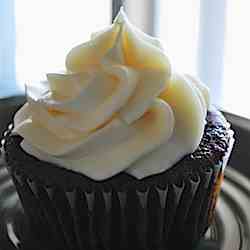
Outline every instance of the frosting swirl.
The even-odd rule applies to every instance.
[[[209,93],[207,88],[194,78],[171,73],[170,64],[158,40],[145,34],[133,26],[121,10],[112,25],[105,30],[92,34],[91,40],[72,49],[66,57],[66,71],[61,73],[47,73],[47,81],[37,83],[26,86],[27,102],[16,114],[14,120],[14,132],[20,134],[24,139],[20,146],[27,152],[42,160],[48,161],[69,169],[80,172],[96,180],[106,179],[122,171],[126,171],[137,178],[142,178],[152,174],[164,171],[186,154],[193,152],[197,148],[203,133],[206,114],[209,103]]]

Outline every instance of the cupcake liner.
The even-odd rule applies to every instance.
[[[214,216],[215,206],[220,190],[225,168],[231,152],[233,143],[232,138],[227,152],[221,161],[217,164],[205,167],[198,167],[183,181],[172,183],[166,180],[160,175],[152,181],[136,181],[131,185],[97,185],[86,185],[68,189],[53,183],[43,183],[43,180],[16,166],[8,168],[12,176],[24,208],[34,237],[42,249],[74,250],[121,249],[177,249],[181,248],[190,249],[197,244],[211,223]]]
[[[205,167],[201,165],[182,181],[171,183],[160,175],[154,178],[154,182],[146,181],[136,181],[131,185],[124,186],[114,185],[86,185],[69,189],[52,183],[47,185],[39,178],[23,170],[17,166],[8,168],[12,176],[29,222],[34,237],[42,249],[74,250],[127,249],[177,249],[181,248],[190,249],[195,245],[204,234],[211,223],[215,212],[215,206],[219,193],[226,165],[229,158],[234,140],[231,138],[227,152],[221,161],[217,164]]]
[[[47,186],[19,171],[13,171],[12,175],[29,222],[36,238],[47,249],[75,249],[139,249],[166,249],[181,242],[186,248],[190,247],[199,240],[210,223],[209,218],[214,202],[214,195],[209,195],[213,192],[223,170],[222,163],[213,168],[208,168],[201,172],[193,175],[186,181],[179,183],[152,184],[147,183],[135,185],[123,190],[119,190],[115,187],[87,190],[78,187],[72,190],[65,190],[57,186]]]

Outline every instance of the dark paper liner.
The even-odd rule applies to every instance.
[[[223,161],[221,164],[205,169],[200,173],[195,174],[184,182],[172,184],[168,183],[160,184],[139,184],[124,190],[117,190],[113,187],[109,189],[84,190],[83,188],[78,188],[68,191],[56,186],[45,186],[20,172],[14,171],[12,175],[28,219],[39,244],[43,244],[45,249],[58,249],[63,250],[90,249],[172,249],[180,243],[187,249],[199,241],[211,222],[211,216],[215,200],[215,190],[217,193],[221,173],[223,172]]]
[[[214,216],[215,206],[219,193],[224,174],[224,170],[231,152],[234,141],[232,137],[227,152],[221,161],[214,165],[197,168],[196,172],[182,181],[171,183],[161,179],[161,175],[157,176],[154,182],[146,182],[142,180],[136,182],[130,186],[119,187],[115,185],[110,186],[98,185],[98,188],[91,186],[74,187],[69,190],[55,184],[45,185],[42,180],[22,171],[21,168],[8,166],[21,200],[33,234],[42,249],[74,250],[125,249],[179,249],[183,248],[190,249],[197,244],[208,228]]]

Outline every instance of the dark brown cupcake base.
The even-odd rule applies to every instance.
[[[48,187],[27,179],[26,177],[16,173],[13,174],[15,184],[30,222],[40,242],[48,249],[90,249],[173,249],[179,245],[188,249],[197,243],[207,229],[210,223],[210,215],[214,207],[214,183],[218,183],[223,170],[221,165],[217,165],[214,170],[208,169],[199,175],[194,176],[185,182],[177,184],[167,184],[163,186],[154,185],[143,188],[132,188],[126,191],[110,190],[97,190],[89,192],[83,189],[79,188],[67,192],[57,187]]]
[[[198,149],[192,154],[185,157],[171,169],[163,173],[139,181],[126,174],[120,174],[103,182],[96,182],[80,174],[75,173],[38,160],[22,151],[18,145],[22,138],[6,134],[5,151],[5,157],[9,170],[12,175],[31,227],[34,231],[34,235],[45,249],[76,250],[85,249],[89,250],[100,249],[179,249],[183,248],[190,249],[199,241],[210,225],[224,170],[226,164],[232,148],[233,138],[230,129],[224,124],[220,114],[215,113],[208,115],[208,121],[202,141]]]

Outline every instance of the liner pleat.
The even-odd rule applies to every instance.
[[[204,197],[203,198],[201,193],[197,199],[201,198],[200,206],[201,206],[200,210],[200,214],[198,219],[199,220],[198,229],[198,230],[200,233],[197,237],[199,238],[204,234],[208,227],[208,215],[210,199],[210,195],[212,186],[211,184],[214,177],[213,174],[214,176],[212,169],[208,168],[209,169],[205,169],[201,174],[201,179],[200,186],[202,186],[205,191],[204,193]]]
[[[209,225],[209,217],[213,208],[214,198],[211,194],[222,170],[221,165],[214,168],[208,168],[201,172],[193,175],[185,182],[177,183],[134,185],[128,189],[116,190],[113,186],[109,188],[87,190],[78,187],[72,190],[65,190],[57,186],[45,186],[40,181],[32,180],[19,171],[14,171],[12,175],[26,213],[37,240],[48,249],[73,250],[122,249],[169,249],[180,242],[185,243],[186,250],[200,239]]]
[[[185,223],[185,235],[183,232],[183,238],[186,243],[191,243],[189,244],[196,242],[200,239],[201,234],[198,230],[203,227],[202,222],[208,220],[204,218],[200,215],[205,211],[201,209],[204,203],[209,203],[210,196],[208,195],[210,192],[209,185],[208,187],[206,183],[211,182],[211,175],[208,175],[205,177],[210,178],[210,181],[201,178],[200,184],[199,187],[195,193],[193,197],[193,200],[191,205],[190,206],[187,217]],[[205,212],[202,216],[206,216]]]
[[[160,248],[163,244],[164,237],[165,217],[165,210],[168,191],[168,186],[164,187],[157,187],[157,186],[151,189],[150,198],[151,204],[150,202],[148,207],[149,211],[149,223],[150,227],[148,229],[148,234],[147,238],[152,240],[149,240],[149,245],[150,249],[156,249]],[[155,208],[154,204],[158,204],[157,208],[156,206]]]
[[[126,212],[127,194],[125,191],[118,191],[118,200],[119,204],[118,206],[118,210],[117,212],[114,208],[117,214],[118,211],[118,221],[119,221],[117,230],[118,229],[120,234],[118,235],[118,239],[120,239],[120,244],[118,244],[118,247],[121,249],[126,249],[127,247],[128,239],[128,228],[126,218]],[[120,231],[119,229],[120,227]]]

